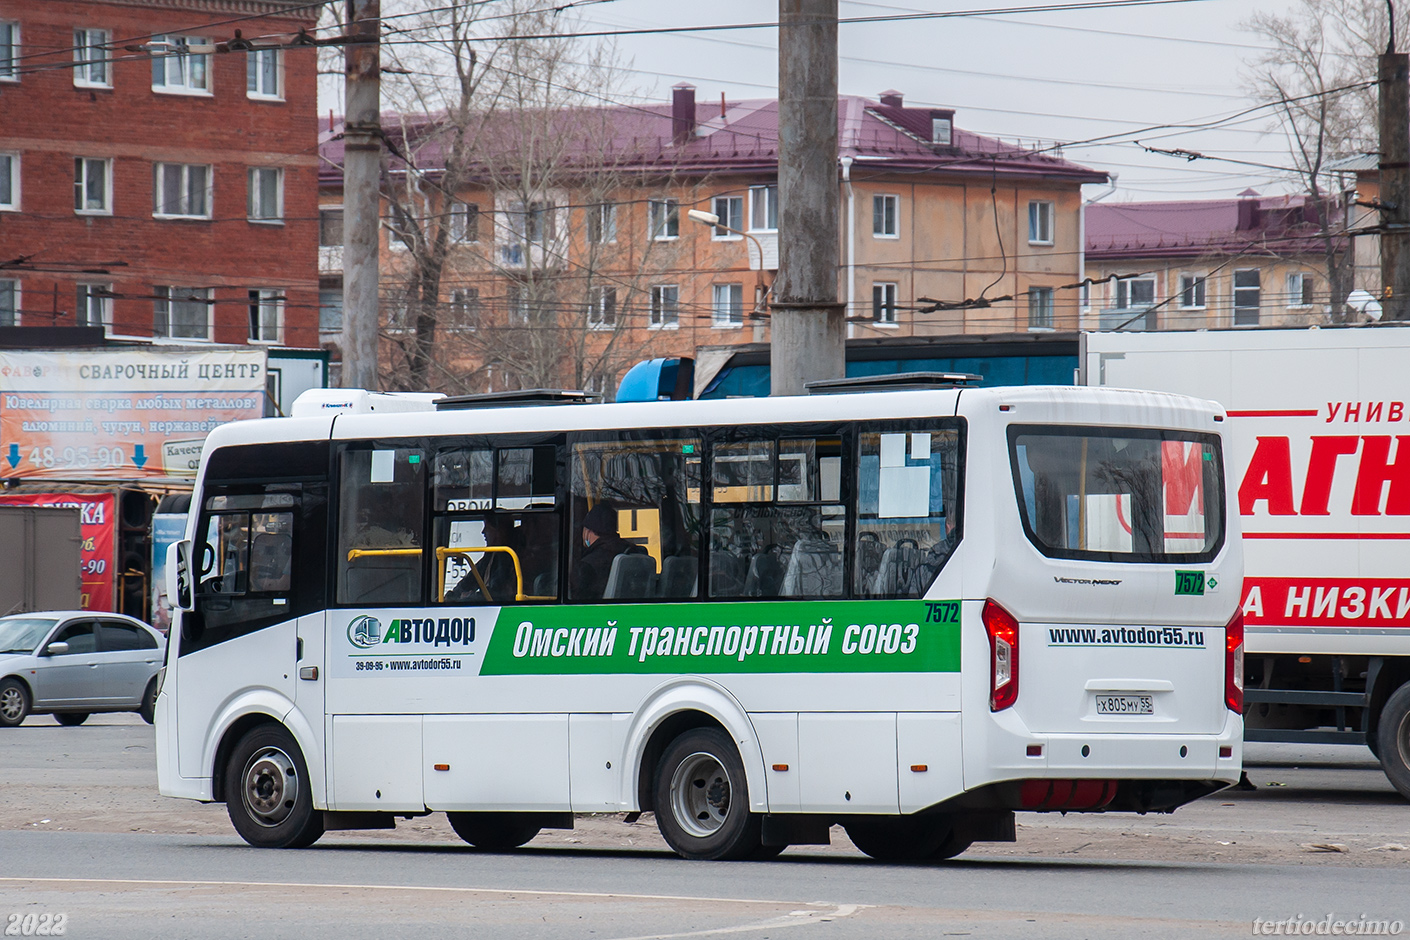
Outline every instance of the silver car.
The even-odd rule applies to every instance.
[[[47,611],[0,617],[0,727],[18,727],[30,713],[52,713],[61,725],[80,725],[94,712],[137,711],[149,723],[153,722],[158,673],[164,662],[166,640],[160,633],[138,620],[118,614],[83,611]]]

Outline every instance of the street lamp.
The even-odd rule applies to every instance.
[[[690,209],[686,212],[688,218],[704,225],[718,228],[739,235],[752,241],[759,252],[760,262],[756,277],[755,306],[750,319],[763,319],[762,309],[772,288],[772,284],[763,290],[764,249],[758,239],[751,234],[723,224],[717,214],[697,209]]]

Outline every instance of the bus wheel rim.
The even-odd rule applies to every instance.
[[[730,808],[732,787],[728,772],[716,756],[707,752],[697,752],[688,756],[678,764],[671,781],[671,810],[676,821],[691,837],[706,838],[718,832],[728,819]]]
[[[23,704],[20,692],[12,687],[3,690],[0,694],[0,712],[7,720],[12,720],[18,717],[22,710]]]
[[[296,765],[286,752],[276,747],[267,747],[254,754],[247,763],[242,778],[242,792],[244,805],[253,820],[260,825],[269,828],[276,827],[286,821],[296,805],[299,793],[299,781]]]

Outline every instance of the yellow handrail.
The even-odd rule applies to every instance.
[[[422,548],[389,548],[387,549],[350,549],[347,556],[349,563],[363,557],[405,556],[420,555],[424,552]]]
[[[466,556],[477,553],[504,553],[509,555],[514,566],[516,581],[516,601],[521,602],[528,600],[557,600],[552,596],[543,596],[527,595],[523,592],[523,575],[520,560],[515,550],[507,546],[477,546],[456,548],[439,546],[436,550],[439,570],[439,601],[445,603],[445,583],[448,558],[453,555]],[[472,560],[470,569],[474,574],[485,600],[493,603],[493,599]]]

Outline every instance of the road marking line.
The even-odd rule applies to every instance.
[[[734,934],[816,924],[850,916],[871,905],[844,904],[834,905],[832,910],[796,910],[784,915],[756,923],[686,932],[644,935],[613,939],[615,940],[675,940],[716,935]]]
[[[674,901],[690,901],[712,903],[758,904],[778,905],[804,904],[822,907],[835,907],[821,902],[801,902],[785,900],[639,894],[612,892],[590,892],[536,889],[369,884],[227,881],[176,879],[62,878],[27,877],[0,877],[0,883],[113,884],[159,886],[163,885],[227,887],[319,888],[355,890],[411,891],[458,893],[479,893],[505,895],[522,895]]]

